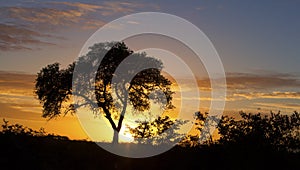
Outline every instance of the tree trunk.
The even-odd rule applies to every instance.
[[[113,139],[112,143],[114,144],[118,144],[119,142],[119,132],[116,130],[114,130]]]

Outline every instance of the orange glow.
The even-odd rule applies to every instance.
[[[68,115],[64,116],[48,121],[44,118],[41,118],[42,108],[38,101],[33,94],[35,76],[25,74],[0,72],[0,118],[8,120],[10,124],[18,123],[37,130],[43,127],[46,132],[67,136],[71,139],[86,139],[90,140],[89,138],[76,116]],[[273,91],[265,91],[249,92],[243,88],[243,89],[239,91],[235,90],[242,87],[234,81],[237,79],[230,78],[228,84],[229,84],[224,114],[229,114],[233,116],[241,110],[248,112],[257,112],[258,108],[260,112],[264,112],[268,113],[271,110],[275,111],[280,110],[286,113],[292,112],[295,110],[299,110],[299,92],[289,91],[280,91],[277,89]],[[175,93],[173,97],[173,103],[176,108],[163,112],[158,106],[152,105],[150,112],[157,115],[168,116],[172,118],[178,118],[179,114],[192,114],[199,110],[204,112],[209,110],[211,98],[210,94],[209,83],[205,80],[197,82],[199,87],[190,87],[187,79],[186,83],[180,87],[170,75],[163,73],[174,83],[171,88]],[[134,128],[137,125],[133,122],[138,119],[142,119],[146,118],[142,116],[132,115],[130,113],[125,116],[123,126],[120,133],[120,142],[129,142],[133,140],[131,135],[126,132],[126,125],[129,125]],[[98,135],[100,140],[111,141],[113,132],[108,122],[106,126],[99,125],[96,120],[91,121],[89,126],[94,127],[94,133]],[[189,106],[181,106],[182,100],[190,100],[196,104],[201,104],[197,108]],[[200,99],[193,97],[193,88],[200,88]],[[190,95],[186,98],[181,97],[181,92],[188,92]],[[286,99],[290,100],[287,102],[280,102]],[[184,110],[180,113],[181,108]]]

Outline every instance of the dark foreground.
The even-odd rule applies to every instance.
[[[261,169],[299,169],[300,165],[300,154],[275,151],[271,149],[261,148],[254,146],[204,146],[197,148],[185,148],[177,146],[167,152],[160,155],[148,158],[133,159],[117,156],[106,151],[101,148],[93,142],[79,141],[73,141],[66,139],[58,139],[43,137],[36,137],[12,135],[0,135],[1,156],[0,159],[0,169],[102,169],[141,169],[145,170],[172,169],[191,169],[195,170],[208,169]]]

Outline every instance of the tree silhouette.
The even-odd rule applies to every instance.
[[[107,42],[95,44],[89,48],[90,51],[85,55],[80,57],[77,61],[71,64],[65,69],[60,69],[58,63],[51,64],[42,69],[38,74],[36,79],[35,92],[43,106],[43,117],[51,119],[62,114],[73,113],[77,108],[86,107],[92,110],[95,115],[103,114],[110,124],[114,132],[113,143],[118,143],[118,136],[122,126],[126,111],[128,110],[130,104],[135,113],[142,112],[150,108],[150,102],[158,103],[165,109],[170,109],[174,107],[171,102],[173,93],[170,88],[171,82],[160,73],[164,65],[160,60],[150,57],[145,53],[135,53],[128,48],[123,42]],[[72,95],[80,99],[80,103],[68,103]],[[119,65],[123,65],[121,71],[118,70]],[[94,97],[96,101],[90,99]],[[150,93],[153,97],[149,97]]]
[[[200,113],[202,112],[198,111],[194,113],[194,127],[199,133],[195,135],[192,135],[190,134],[186,136],[185,137],[181,142],[180,145],[186,147],[192,147],[199,146],[199,144],[204,144],[209,145],[214,143],[212,133],[211,135],[211,132],[213,128],[211,128],[216,126],[220,119],[216,116],[214,115],[210,116],[209,113],[205,112],[206,113]]]
[[[199,135],[187,135],[180,141],[179,145],[183,147],[195,147],[199,146]]]
[[[200,131],[198,135],[188,135],[181,141],[180,145],[186,147],[192,147],[200,145],[201,138],[207,139],[209,140],[202,140],[202,144],[210,145],[211,144],[216,144],[236,146],[246,146],[249,148],[254,148],[258,149],[265,148],[288,151],[300,152],[299,142],[300,144],[300,117],[299,113],[295,111],[292,115],[283,115],[279,112],[276,114],[272,112],[268,115],[264,115],[264,116],[260,113],[255,114],[240,112],[240,118],[235,118],[227,116],[222,116],[220,119],[215,116],[211,116],[207,113],[196,112],[194,116],[195,116],[195,128]],[[220,138],[213,140],[210,129],[212,125],[218,123],[217,127]]]
[[[45,137],[53,139],[62,140],[69,140],[69,138],[65,136],[62,136],[54,134],[47,133],[44,128],[40,128],[38,131],[28,127],[24,126],[20,124],[9,124],[9,121],[3,119],[4,124],[0,125],[2,126],[2,130],[0,133],[0,134],[8,136],[13,136],[37,137]]]
[[[39,128],[41,129],[38,131],[32,129],[27,127],[22,126],[24,125],[18,124],[10,125],[9,122],[4,119],[3,120],[4,124],[2,124],[2,129],[1,134],[8,135],[15,135],[32,136],[45,136],[46,134],[46,133],[43,128]]]
[[[159,117],[152,121],[136,121],[137,124],[138,122],[138,126],[134,128],[130,127],[128,127],[129,131],[137,142],[139,143],[156,145],[163,144],[170,144],[179,142],[184,135],[179,133],[178,131],[180,130],[181,126],[188,122],[189,121],[183,120],[173,120],[169,117],[168,116],[160,117],[159,115]]]
[[[195,127],[199,132],[199,142],[201,142],[201,144],[213,144],[213,138],[211,130],[213,126],[216,126],[220,119],[215,115],[211,115],[211,117],[206,111],[204,114],[199,111],[197,113],[196,111],[194,115],[195,121]],[[193,139],[195,139],[194,137]]]
[[[240,112],[241,118],[239,121],[231,117],[223,116],[218,126],[220,137],[219,142],[222,144],[236,144],[249,145],[257,147],[274,148],[278,150],[290,150],[299,151],[300,149],[299,145],[300,141],[299,133],[300,129],[300,117],[298,112],[295,112],[289,116],[280,114],[280,111],[276,114],[272,112],[269,117],[268,115],[262,116],[260,113],[256,114],[247,114],[243,112]]]

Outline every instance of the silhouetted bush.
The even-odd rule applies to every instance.
[[[273,149],[282,150],[294,151],[295,152],[300,151],[300,120],[299,113],[295,112],[290,115],[283,115],[279,113],[275,114],[272,111],[270,115],[266,115],[262,116],[260,113],[256,114],[247,114],[243,112],[240,112],[241,118],[240,120],[231,117],[225,116],[222,117],[218,125],[218,130],[220,135],[219,144],[230,144],[247,145],[259,147],[269,147]]]
[[[133,128],[132,127],[128,127],[129,131],[137,142],[139,143],[156,145],[167,144],[171,144],[175,142],[177,143],[179,141],[184,137],[184,134],[179,134],[180,127],[186,123],[187,123],[187,121],[181,120],[172,120],[170,117],[166,116],[164,117],[159,117],[152,121],[136,121],[137,124],[138,122],[138,126]]]
[[[15,124],[11,125],[8,123],[10,122],[3,119],[4,124],[2,126],[2,130],[0,133],[0,134],[5,135],[14,135],[25,136],[38,137],[42,137],[51,138],[59,140],[68,140],[69,138],[65,136],[56,135],[54,134],[50,134],[45,132],[44,128],[41,128],[37,131],[19,124]]]

